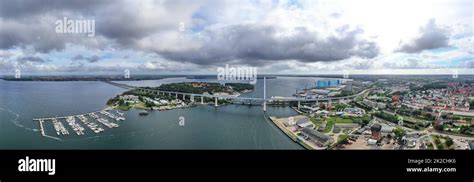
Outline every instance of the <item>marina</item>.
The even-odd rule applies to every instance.
[[[36,118],[32,120],[39,122],[40,131],[42,136],[47,136],[44,125],[46,121],[51,121],[52,124],[57,136],[65,135],[69,135],[69,131],[62,122],[64,119],[69,126],[78,136],[85,135],[85,129],[80,123],[87,126],[90,130],[97,134],[106,130],[99,125],[103,125],[109,128],[115,128],[119,127],[119,124],[110,121],[105,117],[108,117],[116,121],[121,121],[125,120],[124,113],[117,111],[117,115],[111,113],[105,110],[100,110],[102,111],[93,112],[82,114],[60,117],[44,118]],[[75,121],[77,117],[80,122]]]
[[[71,116],[66,119],[66,120],[69,125],[75,131],[77,135],[84,135],[84,128],[77,123],[76,122],[75,117],[73,116]]]
[[[110,122],[106,119],[102,118],[100,118],[96,120],[103,124],[109,128],[111,128],[118,127],[119,125],[115,123]]]
[[[57,118],[53,118],[52,121],[54,128],[56,131],[56,133],[58,136],[63,135],[69,135],[69,132],[68,131],[64,126]]]
[[[104,131],[104,129],[100,127],[95,123],[94,122],[90,122],[84,115],[78,115],[77,117],[94,132],[96,133],[100,133],[100,132]],[[89,113],[89,117],[90,116],[94,118],[99,117],[93,113]]]
[[[125,120],[125,117],[124,119],[123,114],[125,113],[121,113],[117,111],[117,114],[121,115],[119,114],[123,115],[121,116],[117,116],[113,114],[108,112],[105,110],[101,111],[100,112],[100,113],[109,117],[116,120],[117,121]]]

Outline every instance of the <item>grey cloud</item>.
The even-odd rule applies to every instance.
[[[26,48],[30,46],[36,51],[46,53],[54,50],[59,51],[64,49],[68,43],[73,44],[77,44],[86,46],[90,48],[100,48],[108,41],[99,37],[89,38],[82,34],[59,34],[55,32],[55,27],[54,22],[58,19],[51,17],[39,17],[36,19],[30,19],[14,21],[10,20],[2,20],[0,17],[0,49],[21,48]]]
[[[372,68],[374,63],[372,62],[374,61],[356,61],[349,65],[350,68],[355,69],[361,69],[365,70],[370,69]]]
[[[130,4],[130,2],[122,2],[114,3],[97,11],[96,10],[97,24],[97,33],[109,39],[114,40],[124,47],[135,47],[135,43],[139,40],[151,35],[168,31],[178,31],[179,23],[187,20],[191,17],[195,10],[199,8],[199,5],[206,2],[208,0],[197,2],[199,1],[175,0],[166,0],[162,1],[153,1],[145,7],[140,7],[141,3],[134,4]],[[145,13],[137,13],[144,10],[142,9],[146,7],[150,11],[148,15],[144,16]]]
[[[62,51],[68,44],[83,45],[89,49],[101,49],[105,47],[122,48],[140,51],[152,51],[172,61],[191,63],[199,65],[207,65],[223,63],[233,63],[259,66],[280,61],[293,60],[305,63],[312,62],[327,62],[347,59],[353,57],[372,58],[378,55],[379,49],[375,42],[362,38],[362,29],[345,26],[337,30],[335,34],[328,37],[303,27],[293,30],[294,34],[281,36],[280,32],[287,31],[275,26],[252,24],[243,24],[223,25],[219,28],[210,27],[203,27],[204,31],[198,34],[186,33],[198,47],[193,48],[177,45],[178,49],[169,49],[165,50],[153,47],[143,47],[137,43],[141,40],[145,40],[155,35],[169,35],[163,32],[177,31],[179,23],[183,21],[191,21],[195,12],[203,4],[213,4],[206,0],[198,2],[182,0],[170,1],[151,1],[144,10],[143,3],[135,3],[135,1],[108,1],[76,0],[65,2],[58,0],[48,0],[44,1],[28,0],[22,1],[0,0],[0,49],[21,48],[33,47],[36,52]],[[96,21],[96,37],[88,38],[82,35],[58,34],[54,32],[54,21],[65,16],[72,18],[84,18],[93,17]],[[96,62],[100,60],[98,56],[92,57],[81,56],[72,60],[86,60],[90,62]],[[161,42],[152,42],[156,45]]]
[[[406,58],[406,59],[395,62],[385,62],[383,65],[384,68],[393,69],[426,69],[437,68],[441,68],[443,67],[432,65],[426,64],[422,61],[424,60],[413,58]]]
[[[39,57],[31,56],[26,56],[24,57],[19,58],[18,57],[17,62],[21,64],[28,62],[44,63],[50,60],[45,60]]]
[[[444,47],[448,47],[449,37],[447,31],[439,27],[436,24],[434,19],[431,19],[425,26],[420,28],[420,34],[414,39],[408,42],[401,42],[399,46],[396,50],[396,52],[416,53],[425,50],[440,48]]]
[[[13,54],[7,51],[0,50],[0,58],[8,58],[12,56]]]
[[[191,2],[184,0],[170,1],[172,0],[153,1],[147,2],[148,4],[134,1],[118,0],[107,0],[103,1],[87,0],[72,0],[67,2],[60,0],[48,0],[44,1],[30,0],[17,1],[13,0],[0,0],[0,49],[7,49],[17,47],[24,48],[31,45],[35,50],[42,52],[59,51],[64,49],[67,44],[83,45],[89,48],[96,48],[101,49],[106,46],[113,46],[119,48],[129,48],[136,49],[135,42],[148,36],[164,31],[173,29],[177,30],[179,22],[187,20],[200,3],[207,2]],[[55,31],[55,21],[64,17],[71,19],[94,19],[96,22],[96,35],[92,38],[86,38],[81,34],[57,34]],[[149,10],[143,13],[144,8]]]
[[[316,32],[310,31],[302,27],[294,30],[296,33],[286,36],[281,36],[277,34],[282,30],[273,26],[263,26],[252,24],[234,25],[218,29],[207,30],[202,34],[202,38],[199,40],[202,46],[197,49],[174,51],[156,51],[160,54],[169,59],[190,62],[202,65],[212,64],[216,62],[229,62],[236,61],[241,64],[260,65],[275,61],[284,60],[297,60],[303,62],[320,62],[341,60],[356,56],[354,57],[372,58],[378,55],[379,48],[375,43],[361,38],[360,35],[364,32],[359,28],[351,29],[347,27],[340,29],[335,36],[323,37]]]
[[[0,74],[4,74],[2,72],[6,72],[11,71],[15,68],[14,67],[11,63],[11,62],[5,60],[1,60],[0,58],[0,72],[1,70]]]
[[[0,0],[0,17],[8,19],[29,17],[38,15],[39,14],[44,14],[53,12],[76,11],[83,11],[88,12],[104,5],[116,2],[111,0],[99,0],[101,1],[93,0],[68,0],[67,2],[63,0],[40,0],[42,1],[34,0]]]
[[[71,59],[75,61],[85,60],[91,63],[94,63],[99,61],[100,59],[100,57],[96,55],[95,55],[88,57],[81,55],[77,55]]]
[[[465,67],[470,69],[474,68],[474,60],[470,61],[468,61],[464,63],[465,64],[460,66],[465,66]]]

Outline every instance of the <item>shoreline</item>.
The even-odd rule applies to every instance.
[[[269,120],[283,132],[289,138],[294,142],[298,144],[304,148],[306,150],[316,150],[316,149],[311,147],[305,143],[301,141],[298,137],[299,136],[294,135],[291,131],[289,131],[277,121],[275,121],[276,119],[276,117],[272,116],[273,117],[267,116],[266,116]]]

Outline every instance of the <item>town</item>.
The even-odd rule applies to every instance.
[[[328,98],[328,101],[320,101],[294,104],[293,108],[301,114],[296,116],[281,118],[271,117],[271,120],[291,138],[308,149],[331,149],[335,150],[352,149],[378,149],[399,150],[420,149],[427,150],[474,149],[474,127],[472,121],[474,117],[474,88],[472,80],[418,78],[414,79],[380,79],[369,81],[346,79],[334,79],[318,80],[312,87],[299,90],[293,95],[298,97],[313,98]],[[356,94],[360,94],[350,99],[338,99],[335,103],[332,98]]]

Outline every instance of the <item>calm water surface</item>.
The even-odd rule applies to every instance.
[[[125,90],[105,83],[80,81],[70,82],[20,82],[0,80],[0,149],[7,149],[302,149],[302,147],[292,141],[270,122],[265,119],[261,107],[257,106],[229,105],[216,108],[212,106],[200,105],[195,107],[165,111],[149,112],[149,116],[138,116],[138,110],[132,110],[125,112],[126,121],[119,121],[120,127],[111,129],[104,127],[105,131],[99,134],[92,133],[85,125],[86,131],[85,136],[77,136],[63,120],[63,124],[69,129],[70,135],[62,136],[57,139],[42,137],[38,130],[39,126],[37,122],[32,121],[33,118],[44,117],[64,116],[95,111],[103,109],[107,100]],[[314,84],[315,78],[279,78],[267,80],[267,96],[291,96],[297,88],[309,87]],[[158,86],[164,83],[190,81],[215,82],[217,80],[202,79],[170,78],[170,79],[142,81],[134,81],[120,82],[138,86]],[[287,107],[268,107],[268,114],[281,117],[296,115],[295,111]],[[263,97],[263,80],[258,80],[255,91],[241,95],[248,97]],[[48,135],[56,136],[51,122],[46,122],[45,127]],[[182,115],[185,119],[185,126],[179,126],[179,119]]]

